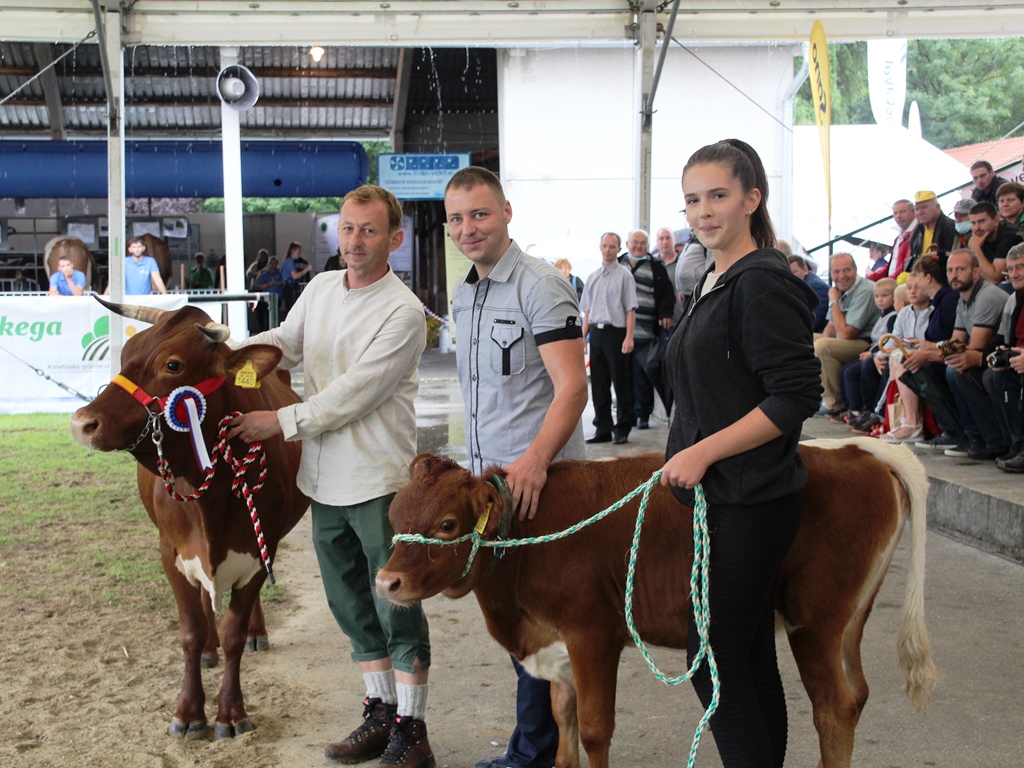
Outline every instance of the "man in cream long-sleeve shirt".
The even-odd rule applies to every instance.
[[[235,418],[230,434],[249,442],[282,433],[287,440],[304,440],[298,485],[312,500],[313,536],[330,609],[353,646],[352,659],[360,664],[367,688],[362,724],[346,738],[325,747],[326,757],[343,763],[363,762],[383,754],[380,765],[428,768],[434,764],[424,722],[430,649],[426,619],[421,608],[397,611],[377,598],[373,586],[375,574],[388,561],[393,533],[387,515],[393,494],[408,481],[408,467],[417,452],[414,399],[418,389],[418,363],[425,346],[425,322],[421,303],[389,268],[388,255],[402,243],[401,207],[392,194],[381,188],[366,185],[346,195],[341,208],[338,242],[349,269],[319,274],[311,281],[282,325],[244,342],[273,344],[283,350],[282,368],[304,363],[306,401],[274,411],[254,412]]]

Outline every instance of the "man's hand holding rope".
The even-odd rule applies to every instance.
[[[229,423],[228,440],[238,437],[247,443],[264,440],[283,434],[276,411],[255,411],[237,416]]]

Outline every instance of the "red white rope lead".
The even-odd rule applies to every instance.
[[[252,522],[261,558],[271,584],[275,583],[270,556],[265,541],[254,499],[255,494],[263,489],[267,472],[266,455],[261,441],[253,441],[242,459],[236,459],[227,437],[229,423],[241,413],[233,412],[223,416],[218,425],[218,438],[210,454],[211,466],[204,474],[204,478],[197,490],[185,497],[174,490],[175,478],[166,459],[160,450],[157,466],[167,492],[171,497],[182,502],[195,501],[204,495],[211,486],[220,457],[232,468],[231,492],[237,497],[244,500]],[[250,487],[245,480],[246,472],[259,459],[259,473],[255,484]]]

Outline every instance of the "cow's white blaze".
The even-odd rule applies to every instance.
[[[556,642],[525,658],[520,662],[524,669],[533,677],[553,681],[574,684],[574,678],[566,646],[563,642]]]
[[[218,597],[230,588],[243,587],[263,568],[260,559],[249,554],[229,550],[223,562],[217,566],[212,578],[207,574],[199,557],[183,559],[179,553],[174,565],[193,586],[199,586],[208,592],[215,610],[219,605]]]

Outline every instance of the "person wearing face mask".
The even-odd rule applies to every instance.
[[[969,215],[971,209],[975,204],[973,200],[967,199],[962,199],[956,202],[953,207],[954,225],[957,233],[954,239],[954,249],[963,248],[967,248],[971,237],[972,228]]]

